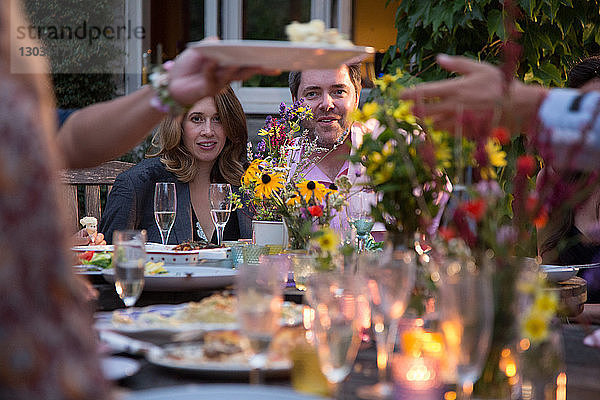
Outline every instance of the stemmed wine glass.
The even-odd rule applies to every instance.
[[[145,249],[146,235],[146,230],[127,230],[113,232],[113,260],[115,271],[115,285],[116,291],[124,303],[126,307],[130,307],[134,305],[141,294],[144,284],[144,269],[146,261],[146,253]]]
[[[168,239],[175,220],[176,214],[177,199],[176,194],[176,188],[175,183],[167,182],[157,182],[155,186],[154,201],[154,212],[155,220],[160,232],[162,244],[168,244]]]
[[[371,205],[376,203],[376,196],[374,192],[359,191],[351,194],[348,199],[348,203],[347,214],[349,222],[356,230],[356,235],[358,239],[358,252],[361,253],[365,251],[366,241],[374,225],[374,221],[371,215]]]
[[[214,224],[217,230],[217,245],[221,246],[223,238],[223,230],[228,221],[231,211],[231,196],[232,192],[230,184],[224,184],[216,183],[210,185],[209,192],[209,197],[211,212],[211,216]]]
[[[376,253],[364,253],[359,256],[359,273],[365,279],[371,310],[371,325],[374,331],[377,350],[377,362],[379,377],[379,381],[376,385],[360,387],[357,393],[361,398],[382,399],[389,398],[392,394],[392,385],[388,377],[388,363],[393,352],[398,329],[398,324],[406,309],[416,278],[416,255],[414,251],[409,249],[389,249],[386,254]]]
[[[310,276],[307,283],[307,300],[315,312],[315,318],[313,322],[314,338],[321,369],[327,380],[339,390],[339,385],[349,374],[356,357],[361,341],[360,331],[362,326],[362,315],[359,308],[362,303],[360,286],[356,275],[348,273],[332,272],[320,272]]]
[[[441,325],[446,343],[448,362],[456,370],[458,399],[469,399],[473,388],[473,383],[479,378],[488,352],[491,339],[493,324],[493,295],[490,274],[476,267],[475,262],[454,259],[450,257],[442,263],[442,275],[440,294]]]
[[[279,263],[271,260],[257,264],[239,264],[236,278],[235,291],[239,305],[237,311],[241,329],[248,341],[249,346],[252,351],[249,362],[252,369],[250,377],[252,383],[257,384],[262,382],[261,370],[265,367],[268,357],[268,349],[273,336],[280,327],[281,315],[281,308],[283,300],[282,289],[282,282]]]

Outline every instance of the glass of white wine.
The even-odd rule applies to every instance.
[[[216,229],[217,229],[217,245],[221,246],[223,239],[223,230],[229,219],[231,211],[231,196],[232,192],[230,184],[215,183],[210,185],[209,192],[209,198],[211,210],[211,216]]]
[[[155,186],[154,201],[154,212],[155,220],[160,232],[162,244],[168,244],[169,235],[174,224],[176,213],[177,200],[175,183],[169,182],[157,182]]]
[[[146,230],[127,230],[113,232],[113,257],[115,284],[116,292],[123,301],[126,307],[130,307],[134,305],[138,299],[142,291],[144,284],[144,269],[146,261],[146,254],[145,250],[146,234]]]
[[[240,264],[236,278],[235,291],[238,301],[238,317],[241,330],[248,341],[248,346],[252,352],[250,357],[251,377],[251,383],[262,383],[262,372],[267,362],[269,346],[274,335],[281,326],[281,308],[283,300],[282,280],[279,273],[280,267],[278,263],[272,260],[267,260],[259,264]]]
[[[314,338],[321,369],[328,381],[339,391],[339,386],[346,378],[352,369],[361,341],[362,315],[359,308],[362,303],[361,298],[365,296],[361,291],[361,286],[357,276],[353,274],[334,272],[320,272],[309,276],[307,284],[307,299],[310,305],[315,311],[315,318],[313,322]]]

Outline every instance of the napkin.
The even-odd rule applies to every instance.
[[[600,329],[596,330],[591,334],[585,337],[583,343],[588,346],[593,347],[599,347],[600,349]]]

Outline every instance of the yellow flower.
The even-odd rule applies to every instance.
[[[376,185],[380,185],[390,180],[392,177],[395,166],[392,162],[386,162],[379,171],[375,172],[373,176],[373,184]]]
[[[398,70],[396,75],[392,75],[388,74],[383,75],[381,79],[375,79],[374,82],[381,90],[381,91],[385,91],[387,88],[389,86],[402,76],[402,73]]]
[[[492,139],[489,139],[486,144],[485,147],[486,152],[491,165],[497,167],[503,167],[507,165],[506,154],[498,143]]]
[[[490,167],[483,167],[485,168],[481,168],[480,173],[482,179],[485,180],[495,180],[497,177],[497,175],[494,169]]]
[[[255,191],[255,197],[261,197],[270,198],[274,190],[282,189],[284,181],[283,178],[283,174],[279,173],[279,174],[275,173],[270,175],[264,172],[261,177],[257,184]]]
[[[242,185],[247,186],[253,182],[257,182],[261,175],[261,170],[260,166],[264,161],[260,159],[254,159],[251,163],[242,177]]]
[[[353,121],[364,122],[366,122],[366,118],[365,118],[363,113],[360,109],[356,109],[352,111],[351,111],[349,115],[349,119]]]
[[[339,238],[337,234],[330,228],[323,228],[322,234],[318,236],[315,240],[317,242],[320,249],[326,252],[332,252],[336,250],[339,244]]]
[[[286,202],[286,204],[288,207],[292,207],[297,205],[300,204],[300,196],[296,194],[292,194],[288,199]]]
[[[536,297],[532,308],[532,312],[539,313],[547,316],[552,317],[556,311],[558,307],[558,301],[557,297],[554,292],[545,291],[541,291]]]
[[[300,193],[304,198],[307,203],[314,194],[315,202],[321,203],[326,193],[325,189],[326,189],[324,185],[318,182],[314,181],[304,181],[297,184],[296,186]]]
[[[522,329],[525,336],[531,340],[531,342],[539,342],[545,340],[548,336],[548,322],[546,318],[542,315],[534,312],[530,312],[528,316],[523,320],[522,325]]]
[[[451,165],[451,157],[452,157],[450,148],[447,143],[442,142],[437,144],[435,148],[435,156],[438,161],[440,166],[444,168],[449,168]]]
[[[368,102],[363,105],[362,110],[365,119],[369,119],[370,118],[378,111],[379,107],[378,103],[374,102]]]
[[[416,123],[416,117],[411,113],[412,101],[402,101],[398,106],[392,113],[393,117],[398,121],[405,121],[412,124]]]

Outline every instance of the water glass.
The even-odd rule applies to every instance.
[[[169,182],[158,182],[155,184],[154,203],[154,212],[155,220],[160,232],[162,245],[168,244],[168,239],[176,217],[176,212],[177,200],[175,183]]]
[[[212,219],[217,231],[217,245],[221,247],[223,239],[223,230],[229,219],[232,207],[231,202],[232,190],[230,184],[215,183],[210,185],[209,190],[209,199]]]
[[[359,306],[362,302],[360,297],[365,297],[361,292],[361,287],[356,275],[337,272],[320,272],[309,277],[307,288],[307,299],[310,305],[315,311],[315,318],[313,322],[314,338],[322,372],[330,383],[338,388],[340,383],[347,377],[351,370],[361,342],[360,331],[362,324]]]
[[[377,198],[375,192],[360,191],[351,194],[348,199],[348,207],[347,212],[349,223],[356,230],[356,234],[358,241],[358,252],[365,252],[366,243],[374,223],[373,217],[371,215],[371,206],[377,203]]]
[[[238,318],[241,330],[248,340],[248,344],[252,351],[250,358],[250,365],[253,370],[251,377],[251,383],[258,383],[262,381],[261,371],[264,367],[268,358],[268,348],[275,333],[280,328],[281,308],[283,300],[281,279],[279,273],[279,267],[276,262],[266,262],[259,264],[241,264],[238,269],[238,273],[236,277],[235,291],[238,302]]]
[[[493,327],[494,309],[491,279],[488,272],[477,267],[473,261],[460,260],[449,257],[441,263],[442,270],[441,276],[440,299],[441,325],[445,339],[449,364],[455,368],[459,398],[469,399],[472,391],[473,384],[480,376],[489,348]]]
[[[144,285],[144,269],[146,261],[145,243],[146,241],[146,231],[128,230],[126,231],[115,231],[113,234],[113,258],[115,282],[115,287],[119,296],[123,301],[126,307],[134,306],[141,293]]]

